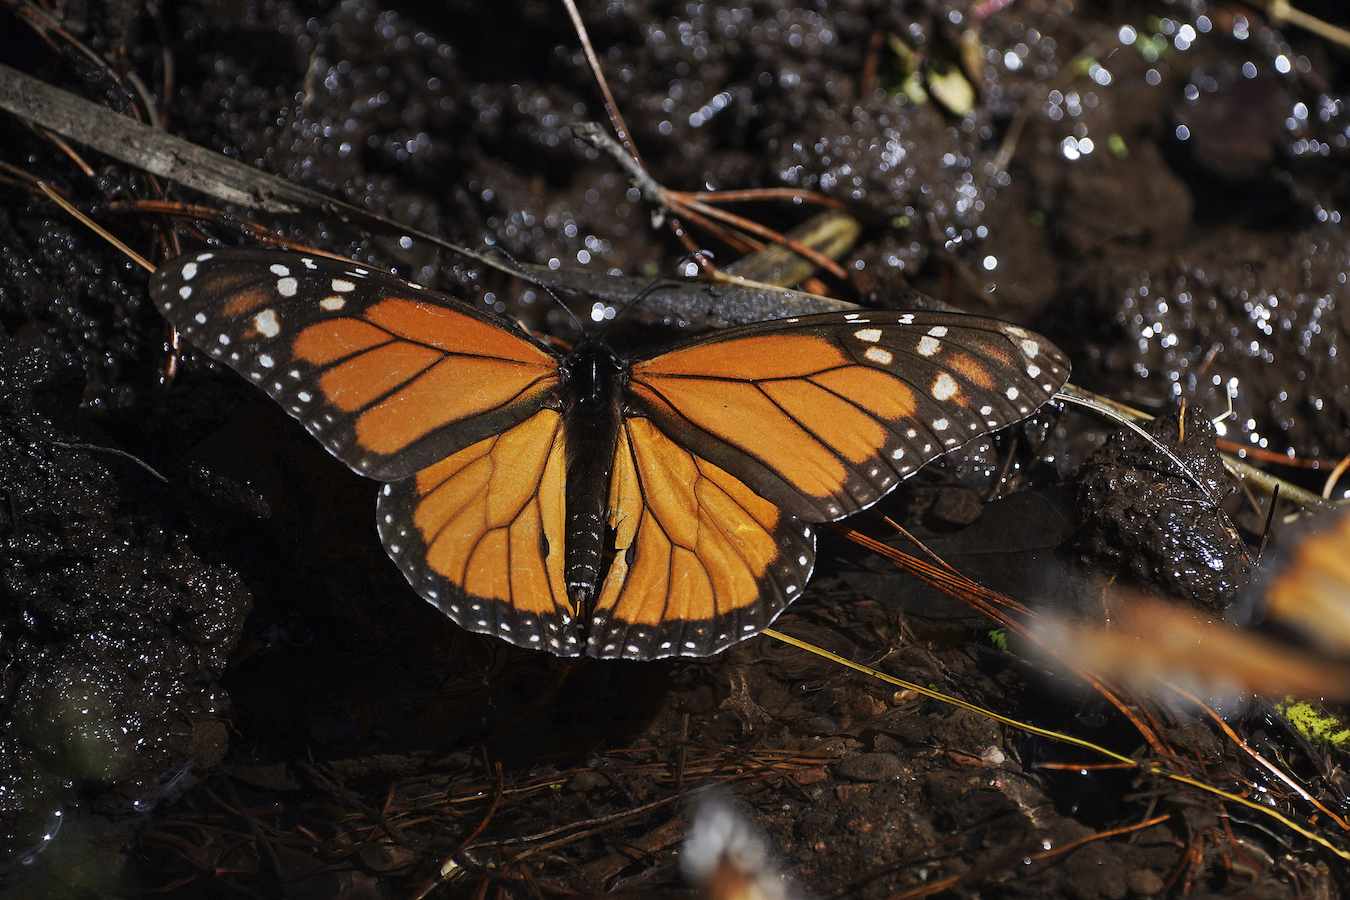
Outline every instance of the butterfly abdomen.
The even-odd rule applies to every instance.
[[[602,569],[608,518],[609,485],[622,417],[621,396],[627,367],[612,351],[600,344],[587,342],[578,346],[562,365],[564,401],[563,417],[566,454],[566,546],[564,560],[568,592],[578,615],[589,616]]]

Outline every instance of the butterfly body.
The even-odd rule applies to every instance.
[[[559,364],[563,377],[560,388],[564,396],[562,411],[567,452],[566,479],[567,542],[565,556],[568,590],[576,610],[588,611],[595,596],[602,569],[609,485],[622,417],[621,394],[628,380],[627,366],[607,346],[595,341],[584,341]]]
[[[673,655],[710,655],[762,631],[803,589],[815,565],[814,523],[838,519],[869,507],[930,459],[1031,414],[1061,386],[1069,373],[1065,356],[1037,334],[993,320],[939,313],[841,312],[747,325],[691,339],[627,361],[593,339],[563,357],[467,304],[357,265],[304,255],[258,251],[215,251],[177,258],[156,270],[150,292],[163,313],[189,340],[263,388],[340,459],[358,472],[384,482],[377,505],[377,523],[385,548],[417,591],[464,628],[560,655],[647,659]]]

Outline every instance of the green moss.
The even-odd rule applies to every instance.
[[[1297,731],[1311,742],[1343,749],[1350,746],[1350,726],[1315,702],[1288,697],[1283,701],[1275,705]]]

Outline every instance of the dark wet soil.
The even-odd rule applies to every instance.
[[[998,897],[1337,896],[1348,868],[1336,853],[1203,795],[1130,774],[1078,771],[1100,757],[883,684],[763,637],[709,660],[638,664],[564,663],[461,632],[414,595],[381,549],[372,523],[375,488],[331,459],[266,397],[190,350],[167,387],[165,333],[139,270],[24,184],[22,172],[52,181],[143,254],[247,240],[225,214],[185,228],[124,202],[161,196],[166,185],[86,150],[72,153],[5,116],[0,133],[0,359],[0,877],[9,896],[352,897],[564,896],[682,890],[676,860],[698,789],[713,783],[755,822],[796,882],[821,897],[887,897],[925,890]],[[844,200],[867,225],[838,295],[888,305],[919,290],[939,302],[1036,326],[1071,354],[1076,383],[1161,415],[1186,400],[1188,440],[1168,445],[1200,475],[1181,480],[1136,440],[1116,439],[1088,463],[1113,428],[1074,413],[1050,414],[918,476],[885,508],[995,589],[1091,611],[1094,588],[1112,577],[1216,610],[1242,591],[1263,521],[1223,486],[1203,421],[1234,407],[1218,436],[1242,448],[1330,463],[1350,452],[1350,260],[1340,208],[1350,188],[1345,50],[1232,2],[830,2],[813,4],[617,3],[582,10],[620,108],[656,180],[686,190],[797,186]],[[573,138],[570,124],[605,114],[563,7],[545,3],[63,4],[57,33],[15,3],[0,4],[0,61],[125,113],[149,98],[164,127],[201,145],[471,247],[493,244],[526,261],[657,276],[684,254],[610,162]],[[896,676],[1129,755],[1143,753],[1140,734],[1091,691],[999,647],[985,623],[838,538],[825,540],[811,591],[778,622],[783,631]],[[264,222],[299,242],[373,263],[561,334],[567,319],[548,299],[430,246],[312,216]],[[1254,778],[1201,720],[1159,707],[1150,713],[1177,753],[1228,790]],[[1311,781],[1339,771],[1340,759],[1300,743],[1267,705],[1234,706],[1232,724]],[[928,80],[962,70],[973,100],[936,103],[913,85],[915,70]],[[800,222],[803,207],[767,203],[737,208],[776,228]],[[884,539],[892,531],[869,515],[852,525]],[[1176,416],[1158,425],[1163,442],[1176,438]]]

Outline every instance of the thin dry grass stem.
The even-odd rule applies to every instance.
[[[668,189],[656,182],[647,171],[611,91],[574,0],[563,0],[604,101],[607,113],[620,142],[611,147],[609,136],[597,128],[573,128],[576,135],[614,158],[627,172],[644,197],[656,205],[662,217],[670,216],[672,230],[690,254],[696,254],[700,249],[679,224],[678,217],[683,216],[744,253],[760,249],[760,245],[745,235],[754,235],[792,250],[841,281],[849,280],[846,271],[833,259],[770,228],[712,206],[712,202],[730,202],[786,200],[796,203],[808,202],[843,210],[843,203],[815,192],[786,189],[748,189],[729,192],[685,192]],[[736,230],[729,232],[724,225]]]
[[[1166,686],[1190,703],[1203,710],[1208,718],[1224,733],[1233,744],[1258,766],[1266,771],[1297,794],[1307,803],[1329,818],[1343,831],[1350,833],[1350,822],[1333,812],[1309,793],[1289,775],[1259,753],[1237,734],[1220,715],[1201,699],[1178,685],[1168,682]]]
[[[67,213],[93,231],[135,263],[148,271],[153,272],[155,267],[125,244],[95,222],[82,212],[45,182],[38,181],[35,186],[46,196],[61,207]]]
[[[1108,684],[1091,672],[1059,653],[1058,649],[1048,646],[1035,631],[1009,613],[1014,612],[1035,622],[1037,617],[1015,600],[983,586],[957,573],[943,562],[943,569],[926,563],[852,529],[834,526],[835,530],[861,546],[883,557],[918,579],[960,601],[997,622],[1007,629],[1043,649],[1070,672],[1084,681],[1111,703],[1141,734],[1156,754],[1164,756],[1167,747],[1157,731],[1141,719],[1136,709],[1121,696],[1121,690]]]
[[[1279,27],[1286,22],[1302,28],[1328,40],[1350,48],[1350,31],[1333,25],[1294,7],[1286,0],[1258,0],[1257,6],[1262,7],[1275,26]]]
[[[59,148],[81,171],[87,178],[92,179],[96,177],[96,173],[92,166],[63,138],[46,128],[34,127],[34,131],[38,133],[45,139]]]
[[[66,48],[74,49],[84,56],[95,66],[103,70],[120,86],[125,90],[128,88],[120,74],[106,59],[78,39],[46,11],[26,0],[0,0],[0,3],[10,8],[17,17],[28,23],[29,27],[58,54],[64,54]],[[53,39],[54,34],[65,46]]]
[[[497,787],[489,807],[474,830],[462,840],[456,848],[444,857],[438,869],[438,875],[427,883],[413,896],[413,900],[421,900],[437,887],[444,883],[447,872],[453,871],[454,858],[466,850],[473,841],[487,828],[497,811],[504,794],[505,783],[500,761],[495,766]]]
[[[612,94],[589,37],[588,31],[573,0],[564,0],[564,5],[567,10],[597,84],[602,93],[609,118],[626,151],[638,165],[642,165],[641,157],[636,144],[631,137],[617,103]]]
[[[1137,823],[1097,832],[1056,846],[1051,849],[1007,856],[956,875],[931,881],[912,889],[891,895],[885,900],[915,900],[940,893],[983,876],[1005,871],[1012,865],[1025,861],[1036,862],[1059,857],[1091,842],[1135,832],[1172,819],[1171,813],[1153,817]]]
[[[676,218],[681,216],[698,225],[742,252],[752,252],[763,247],[751,235],[785,247],[802,256],[840,280],[847,280],[847,273],[837,262],[816,250],[777,231],[711,205],[712,200],[722,201],[721,192],[685,192],[668,189],[654,180],[638,159],[625,155],[625,149],[594,123],[578,123],[572,127],[575,135],[609,156],[624,170],[645,199],[658,208],[658,221],[670,213],[672,226],[690,253],[697,253],[700,249],[683,231]],[[838,201],[813,192],[788,189],[736,190],[734,200],[790,200],[795,203],[810,202],[836,209],[845,209]]]
[[[745,218],[714,207],[706,200],[693,199],[694,195],[686,195],[676,191],[664,190],[663,196],[672,210],[679,212],[691,220],[707,226],[714,220],[731,226],[787,248],[800,255],[841,281],[847,281],[847,272],[837,262],[800,242],[794,240],[779,232]],[[807,192],[802,192],[793,197],[794,200],[808,200]],[[750,193],[742,190],[741,194]],[[752,245],[753,249],[760,248]]]
[[[1329,475],[1323,488],[1322,495],[1324,499],[1330,500],[1337,482],[1340,478],[1350,466],[1350,454],[1340,460]]]
[[[1279,452],[1252,446],[1226,439],[1216,439],[1216,445],[1225,453],[1252,458],[1264,463],[1302,469],[1319,470],[1324,466],[1325,461],[1297,456],[1292,456]]]

